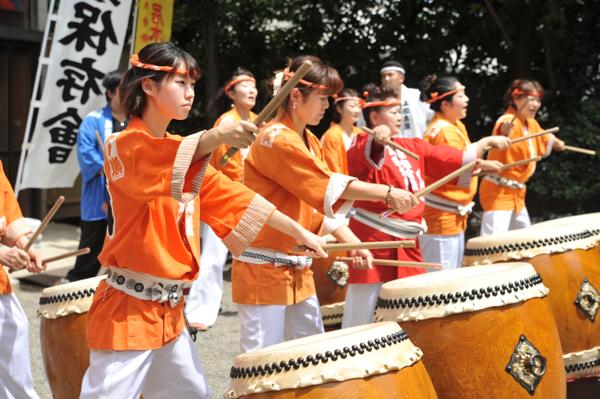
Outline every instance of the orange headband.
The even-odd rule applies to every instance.
[[[365,102],[362,106],[363,109],[377,107],[385,107],[398,106],[402,103],[398,100],[390,100],[388,101],[383,101]]]
[[[337,102],[349,100],[350,101],[355,100],[353,101],[358,101],[361,108],[366,104],[365,100],[357,96],[349,96],[339,97],[336,95],[331,96],[334,98],[334,104],[339,103]]]
[[[133,67],[135,67],[154,71],[169,72],[173,72],[180,75],[186,75],[190,72],[188,70],[178,69],[173,68],[175,67],[169,66],[159,66],[151,64],[145,63],[140,62],[137,54],[132,54],[130,62]]]
[[[229,91],[232,87],[244,81],[249,81],[254,82],[256,81],[255,78],[248,76],[244,76],[246,75],[242,76],[229,82],[224,88],[225,93],[226,92]]]
[[[299,83],[311,88],[314,88],[326,91],[330,89],[328,86],[323,85],[310,82],[300,78]],[[294,73],[289,71],[289,68],[285,68],[283,72],[284,76],[284,80],[290,79],[294,74]]]
[[[431,104],[451,95],[452,95],[460,91],[465,89],[465,87],[461,85],[457,88],[453,90],[444,93],[440,95],[439,94],[438,92],[432,92],[431,94],[431,98],[426,103]]]
[[[540,98],[542,97],[541,93],[535,90],[531,91],[526,91],[516,88],[516,90],[515,88],[511,94],[511,97],[522,96],[520,95],[534,96]]]

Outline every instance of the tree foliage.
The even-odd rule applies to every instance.
[[[338,68],[347,86],[359,89],[366,83],[378,80],[381,61],[391,57],[404,63],[407,72],[407,86],[416,87],[420,79],[430,73],[456,75],[466,86],[470,99],[469,114],[465,122],[474,140],[489,134],[495,120],[503,110],[501,98],[511,80],[518,77],[532,78],[540,81],[547,91],[539,118],[543,126],[561,126],[560,136],[570,144],[599,149],[600,143],[595,130],[600,120],[600,103],[596,96],[599,89],[600,69],[600,0],[490,0],[480,1],[384,0],[367,1],[349,0],[312,1],[308,0],[176,0],[173,32],[174,41],[195,56],[205,71],[199,83],[198,96],[192,117],[174,127],[182,131],[191,131],[206,126],[209,118],[204,112],[206,101],[222,84],[222,80],[238,65],[248,67],[262,83],[284,65],[287,57],[305,53],[316,55]],[[530,198],[535,212],[547,211],[560,213],[598,210],[600,202],[600,177],[592,171],[598,168],[598,159],[575,154],[560,154],[543,161],[530,186]],[[269,97],[263,88],[260,95],[263,102]],[[325,125],[316,128],[319,133]]]

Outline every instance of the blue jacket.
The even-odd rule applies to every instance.
[[[105,183],[105,176],[101,173],[104,162],[104,157],[96,136],[96,131],[98,131],[104,143],[107,136],[113,133],[113,124],[112,113],[109,105],[101,109],[92,111],[85,117],[80,126],[77,138],[77,154],[82,176],[81,211],[81,220],[88,221],[107,220],[107,215],[102,208],[103,203],[108,203],[108,196]]]

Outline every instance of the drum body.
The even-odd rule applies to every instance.
[[[476,265],[517,260],[530,262],[543,279],[544,283],[550,290],[549,298],[551,307],[555,317],[561,341],[567,375],[569,379],[588,377],[600,374],[600,249],[598,245],[600,226],[599,216],[590,215],[554,220],[507,233],[473,238],[467,243],[464,261],[466,265]]]
[[[344,304],[347,287],[347,283],[349,276],[349,269],[350,265],[345,262],[337,261],[335,257],[342,256],[347,256],[347,251],[331,251],[328,258],[314,258],[311,267],[315,283],[316,293],[321,309],[321,313],[326,332],[340,328],[344,309]]]
[[[545,296],[548,291],[531,265],[521,263],[449,270],[409,277],[383,284],[375,313],[375,321],[397,321],[424,353],[423,359],[439,397],[451,399],[506,398],[529,398],[562,399],[566,398],[566,383],[559,337],[553,317]]]
[[[305,399],[328,398],[392,398],[407,399],[438,398],[426,370],[420,360],[422,352],[411,343],[406,334],[396,323],[379,323],[340,330],[289,341],[240,355],[235,359],[231,374],[230,390],[225,395],[229,398],[300,398]]]
[[[89,347],[87,342],[86,331],[87,312],[91,305],[96,288],[105,276],[101,276],[48,288],[43,290],[40,300],[39,316],[42,318],[40,336],[45,370],[54,399],[75,399],[79,397],[83,377],[89,365]]]

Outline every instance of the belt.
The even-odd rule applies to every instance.
[[[453,201],[442,198],[432,194],[425,195],[425,204],[430,207],[462,216],[470,214],[475,203],[471,201],[470,203],[466,205]]]
[[[354,208],[350,213],[350,217],[361,223],[395,237],[400,238],[415,238],[426,231],[426,226],[418,223],[390,217],[385,218],[376,213],[357,208]]]
[[[270,250],[254,248],[249,248],[238,256],[233,258],[243,262],[255,264],[273,264],[275,267],[286,266],[294,267],[300,269],[311,266],[312,262],[312,257],[291,255]]]
[[[108,267],[106,282],[112,287],[138,299],[154,301],[161,303],[168,302],[171,307],[176,307],[183,297],[184,281],[180,280],[173,280],[161,278],[147,274],[120,268],[112,268]]]
[[[517,189],[525,189],[526,185],[517,181],[505,178],[500,176],[494,175],[488,175],[483,179],[485,179],[491,182],[508,188]]]

